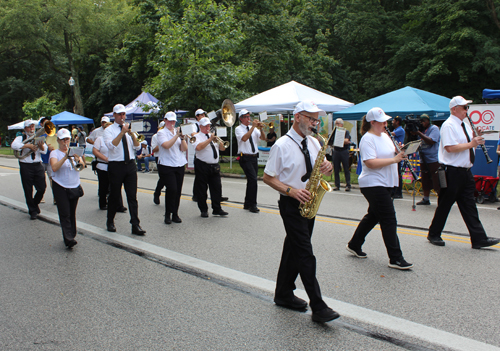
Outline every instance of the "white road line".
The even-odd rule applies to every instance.
[[[324,297],[326,303],[343,316],[399,333],[440,346],[459,351],[500,351],[499,347],[427,326],[400,318],[330,298]],[[141,241],[121,234],[108,232],[104,229],[81,221],[77,221],[77,226],[80,231],[86,231],[94,235],[154,256],[163,258],[169,261],[174,261],[180,265],[208,273],[273,294],[276,282],[222,266],[205,261]],[[0,203],[25,211],[26,204],[0,195]],[[58,214],[44,212],[39,216],[52,222],[59,223]],[[294,291],[297,296],[308,300],[306,292],[300,288]]]

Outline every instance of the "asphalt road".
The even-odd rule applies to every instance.
[[[446,247],[431,246],[424,237],[435,208],[435,197],[432,206],[419,207],[413,212],[410,195],[395,202],[399,227],[398,232],[405,258],[416,266],[408,273],[387,268],[388,259],[379,231],[370,234],[364,247],[369,259],[359,260],[349,255],[345,248],[359,220],[366,213],[367,203],[358,191],[328,193],[323,200],[315,226],[313,244],[318,263],[318,278],[323,294],[330,306],[341,313],[341,319],[324,325],[313,324],[309,314],[290,311],[272,304],[272,293],[285,232],[276,205],[277,193],[260,181],[258,199],[261,212],[256,215],[242,209],[245,179],[223,178],[223,194],[230,199],[223,207],[230,215],[226,218],[201,218],[195,202],[190,201],[193,177],[186,174],[180,211],[183,224],[163,224],[164,200],[159,207],[153,204],[152,195],[158,174],[139,174],[139,212],[142,227],[148,232],[144,238],[130,235],[129,213],[116,215],[117,234],[105,232],[106,213],[97,209],[97,179],[88,168],[81,173],[85,196],[80,199],[77,211],[79,232],[77,245],[71,252],[64,247],[50,188],[42,205],[42,220],[30,221],[26,212],[16,159],[0,158],[0,244],[0,271],[3,278],[0,287],[0,350],[166,349],[227,350],[231,349],[302,350],[500,350],[498,327],[500,300],[497,274],[500,260],[499,247],[472,251],[465,226],[457,209],[453,209],[445,229]],[[490,237],[498,236],[498,203],[478,205],[481,219]],[[298,295],[303,295],[302,286],[298,279]]]

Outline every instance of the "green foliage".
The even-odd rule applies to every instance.
[[[37,120],[43,116],[50,117],[61,111],[57,104],[55,100],[51,100],[45,95],[37,99],[32,102],[27,102],[29,101],[24,102],[22,109],[25,115],[25,119],[30,119]]]
[[[166,109],[185,108],[193,111],[200,107],[208,110],[219,108],[220,102],[226,97],[234,100],[240,98],[240,90],[252,76],[254,72],[252,62],[247,60],[239,60],[234,57],[243,50],[242,44],[244,37],[239,25],[234,16],[234,10],[231,6],[227,7],[210,0],[182,1],[184,9],[181,18],[167,13],[161,18],[159,31],[156,37],[156,44],[159,54],[158,60],[148,62],[155,73],[146,86],[146,90],[150,92],[163,102]]]

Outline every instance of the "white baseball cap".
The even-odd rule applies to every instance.
[[[101,123],[106,122],[110,122],[110,121],[109,117],[105,116],[104,115],[101,119]]]
[[[294,115],[303,111],[314,113],[319,112],[319,115],[322,116],[326,115],[326,111],[319,109],[317,105],[312,101],[300,101],[296,106],[294,111],[293,113]]]
[[[240,118],[245,115],[250,113],[251,112],[246,109],[242,109],[239,113],[239,118]]]
[[[176,121],[177,117],[175,113],[171,111],[170,111],[165,114],[164,119],[168,120],[169,121]]]
[[[70,133],[67,129],[63,128],[57,132],[57,137],[58,139],[71,138],[71,134]]]
[[[165,123],[163,120],[159,125],[159,129],[161,127],[164,127]]]
[[[197,111],[196,109],[195,116],[196,116],[200,114],[206,114],[206,112],[202,109],[198,109]]]
[[[455,96],[450,100],[449,107],[450,109],[459,105],[462,106],[466,105],[473,102],[472,100],[467,100],[465,99],[461,96]]]
[[[210,119],[206,117],[203,117],[199,122],[201,126],[206,126],[211,124]]]
[[[366,121],[368,122],[375,121],[380,122],[384,122],[392,118],[391,116],[386,115],[384,111],[380,108],[379,107],[375,107],[371,109],[370,109],[366,115]]]
[[[24,126],[25,128],[29,126],[34,125],[35,123],[34,121],[30,119],[31,120],[25,120],[24,122]]]
[[[125,106],[121,104],[118,104],[114,106],[113,111],[115,113],[121,113],[126,112],[126,110]]]
[[[147,141],[145,140],[144,140],[140,143],[143,144],[148,145]]]

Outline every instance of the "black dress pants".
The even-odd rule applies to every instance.
[[[201,212],[208,212],[207,199],[207,189],[210,188],[210,193],[212,208],[214,212],[218,212],[222,209],[220,204],[221,200],[221,189],[222,189],[219,164],[209,164],[195,158],[195,170],[194,195],[197,200],[198,206]]]
[[[103,170],[97,169],[98,183],[98,188],[99,208],[102,209],[106,207],[108,202],[108,196],[110,192],[110,188],[109,177],[108,172]],[[120,189],[119,208],[123,207],[123,203],[121,190]]]
[[[66,245],[71,242],[75,239],[77,233],[76,220],[76,210],[79,198],[69,199],[66,189],[57,183],[58,182],[53,181],[52,192],[57,205],[58,213],[64,241]]]
[[[158,170],[160,178],[163,184],[165,184],[167,188],[166,192],[165,207],[165,216],[169,219],[171,214],[178,215],[178,211],[180,203],[180,199],[182,191],[184,176],[185,166],[177,167],[171,167],[162,165],[158,165]]]
[[[346,148],[346,150],[338,151],[334,150],[332,156],[332,160],[334,168],[335,186],[336,188],[340,188],[340,167],[341,163],[344,171],[346,184],[347,188],[351,186],[350,174],[349,161],[349,152]]]
[[[137,186],[137,167],[135,161],[131,161],[125,165],[125,162],[116,162],[110,161],[108,164],[108,172],[110,187],[110,192],[108,206],[107,219],[108,223],[113,223],[115,215],[120,205],[121,191],[122,183],[127,197],[128,208],[131,218],[130,223],[133,225],[139,225],[140,221],[138,217]]]
[[[257,205],[257,194],[258,186],[257,182],[258,170],[258,156],[252,156],[240,155],[239,163],[245,174],[247,179],[247,184],[245,197],[244,202],[244,207],[252,207]]]
[[[322,298],[319,284],[316,278],[316,259],[313,253],[311,240],[315,219],[308,219],[301,216],[299,208],[299,201],[287,196],[281,195],[279,202],[279,208],[286,232],[281,260],[276,283],[275,297],[282,299],[290,299],[293,295],[293,291],[296,289],[295,282],[299,273],[304,286],[310,300],[310,305],[313,312],[321,310],[328,307]]]
[[[20,174],[26,202],[30,215],[39,213],[39,209],[38,205],[43,197],[46,189],[46,183],[44,167],[41,163],[29,163],[19,162],[20,168]],[[33,187],[35,187],[36,192],[34,197],[33,194]]]
[[[369,203],[368,212],[362,219],[349,243],[350,248],[357,250],[361,248],[369,232],[379,223],[383,238],[390,260],[399,260],[403,257],[397,233],[397,224],[396,215],[391,194],[393,188],[379,187],[367,187],[361,188],[361,192]]]
[[[438,203],[433,220],[429,229],[429,236],[434,237],[440,237],[450,211],[452,206],[456,202],[470,235],[472,244],[478,243],[487,239],[487,236],[481,222],[480,222],[474,197],[475,183],[472,173],[469,169],[447,166],[446,176],[447,180],[447,188],[441,188],[438,198]]]

